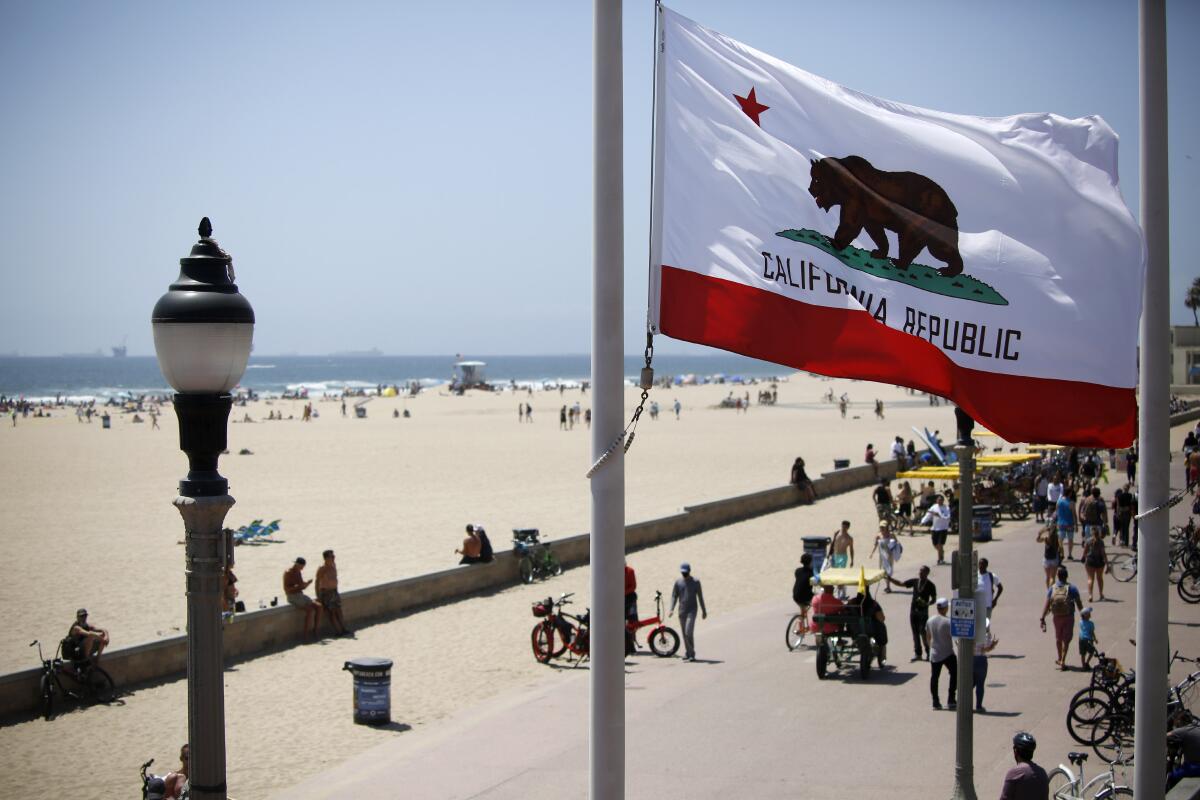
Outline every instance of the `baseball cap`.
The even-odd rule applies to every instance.
[[[87,608],[79,608],[76,613],[77,617],[80,616],[88,616]]]
[[[879,528],[882,530],[886,530],[888,527],[888,523],[885,521],[880,520],[879,524]]]
[[[687,561],[680,564],[680,572],[690,573],[690,565]]]
[[[1085,615],[1091,615],[1093,612],[1093,608],[1090,606],[1083,608],[1080,614]]]
[[[948,607],[949,601],[944,597],[939,597],[936,601],[936,606],[940,608]]]

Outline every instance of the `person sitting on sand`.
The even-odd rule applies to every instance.
[[[302,570],[307,561],[302,557],[297,557],[294,563],[283,575],[283,586],[287,602],[293,606],[305,612],[304,631],[305,636],[315,636],[319,619],[320,607],[303,591],[313,582],[302,577]]]
[[[89,661],[94,664],[99,661],[100,656],[109,643],[109,633],[105,630],[88,624],[88,611],[84,608],[79,608],[77,613],[75,621],[70,627],[67,638],[73,645],[74,654],[66,656],[73,661]]]
[[[459,564],[472,564],[481,562],[481,557],[482,543],[472,524],[466,524],[466,538],[463,540],[461,549],[457,549],[453,552],[462,556]]]
[[[317,596],[321,607],[325,609],[326,614],[338,636],[345,636],[348,632],[343,621],[341,597],[338,588],[338,577],[334,551],[328,549],[322,553],[324,564],[317,570],[315,579]]]

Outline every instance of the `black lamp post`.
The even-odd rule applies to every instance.
[[[179,421],[180,448],[189,456],[189,475],[179,483],[179,495],[174,502],[185,522],[188,659],[188,722],[190,753],[189,777],[192,798],[226,798],[221,611],[222,581],[227,555],[222,529],[225,516],[235,501],[228,493],[228,483],[217,471],[218,457],[227,447],[227,422],[232,403],[230,392],[243,376],[251,348],[254,316],[250,303],[237,291],[231,257],[211,238],[212,228],[207,216],[199,225],[200,240],[180,262],[181,274],[154,306],[152,321],[156,353],[162,374],[175,390],[174,405]]]

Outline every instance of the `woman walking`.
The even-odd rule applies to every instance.
[[[900,485],[897,496],[898,510],[899,515],[906,518],[910,518],[912,513],[913,491],[908,481],[903,481]]]
[[[1043,566],[1047,589],[1055,580],[1057,570],[1061,563],[1062,557],[1062,545],[1055,525],[1050,524],[1038,533],[1036,541],[1044,543]]]
[[[1085,542],[1083,559],[1088,579],[1089,603],[1093,598],[1093,584],[1098,581],[1099,587],[1099,597],[1101,601],[1105,600],[1104,591],[1104,574],[1107,562],[1103,530],[1099,527],[1094,527],[1090,538]]]

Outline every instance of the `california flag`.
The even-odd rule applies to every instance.
[[[1069,119],[1045,112],[987,119],[939,112],[870,97],[816,76],[662,9],[658,58],[650,313],[653,329],[671,336],[826,375],[896,383],[950,398],[971,416],[1008,440],[1112,447],[1127,446],[1134,436],[1137,326],[1141,307],[1143,252],[1141,233],[1117,189],[1117,135],[1100,117]]]

